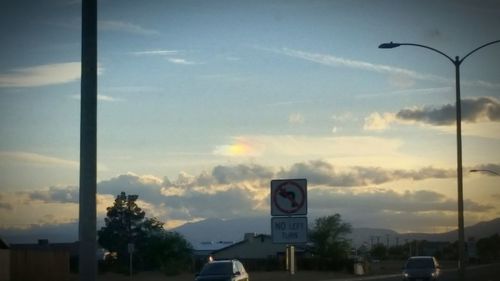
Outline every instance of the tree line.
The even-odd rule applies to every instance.
[[[128,195],[122,191],[116,198],[112,206],[108,207],[105,219],[105,224],[98,232],[98,244],[109,252],[100,266],[102,270],[110,270],[129,274],[131,265],[134,271],[147,270],[160,270],[168,275],[172,275],[189,270],[192,265],[192,259],[193,247],[181,234],[165,230],[161,221],[156,218],[147,218],[145,212],[137,204],[138,195]],[[333,215],[316,219],[314,226],[309,232],[310,240],[314,246],[307,249],[315,256],[315,260],[320,268],[329,269],[341,268],[348,258],[350,247],[349,241],[344,238],[351,230],[351,225],[343,222],[339,214]]]
[[[99,245],[110,252],[99,266],[103,270],[110,270],[118,272],[129,273],[132,266],[135,272],[143,270],[159,270],[168,275],[174,275],[180,272],[193,270],[193,247],[181,234],[165,230],[162,222],[156,218],[147,218],[145,212],[137,204],[138,195],[131,195],[121,192],[115,199],[113,206],[108,207],[104,226],[97,232]],[[365,244],[355,250],[347,236],[352,231],[352,226],[348,223],[343,221],[340,214],[316,218],[309,232],[309,242],[306,250],[310,254],[308,258],[298,260],[302,269],[327,270],[352,270],[355,259],[405,259],[418,253],[422,254],[426,241],[413,241],[400,245],[389,247],[380,242],[368,248]],[[488,262],[500,259],[500,235],[496,235],[478,240],[476,244],[477,252],[480,261]],[[457,248],[456,241],[443,247],[431,254],[441,259],[457,259]]]

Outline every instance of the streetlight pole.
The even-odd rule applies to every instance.
[[[459,280],[464,280],[465,276],[465,245],[464,222],[463,191],[463,179],[462,156],[461,116],[461,108],[460,85],[460,65],[466,58],[475,52],[489,45],[500,43],[500,40],[496,40],[480,46],[471,51],[462,58],[457,56],[453,59],[443,52],[431,47],[425,45],[410,43],[392,43],[394,42],[380,44],[378,48],[385,49],[390,49],[402,46],[414,46],[428,49],[433,51],[442,55],[452,62],[455,67],[456,100],[456,122],[457,154],[457,185],[458,217],[458,234],[459,238],[458,249],[459,258],[458,262]]]

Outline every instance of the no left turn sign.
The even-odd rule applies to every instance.
[[[288,179],[286,180],[271,180],[271,216],[284,216],[307,215],[307,179]]]

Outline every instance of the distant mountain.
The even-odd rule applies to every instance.
[[[471,238],[479,239],[493,235],[496,233],[500,233],[500,218],[497,218],[490,221],[480,222],[474,225],[466,227],[464,231],[466,239]],[[416,233],[400,234],[404,239],[413,240],[443,241],[450,241],[450,242],[458,240],[458,230],[455,230],[443,233],[430,234],[428,233]]]
[[[391,246],[395,243],[395,238],[399,236],[400,234],[392,230],[387,229],[369,228],[353,228],[351,233],[346,237],[351,240],[353,245],[356,247],[358,247],[364,244],[368,246],[372,244],[379,243],[386,244],[388,239]]]
[[[193,223],[188,223],[170,230],[178,232],[183,235],[186,239],[195,244],[200,242],[209,241],[231,241],[235,242],[243,240],[244,233],[270,234],[270,217],[254,217],[252,218],[232,219],[228,220],[218,219],[209,219]],[[367,228],[353,228],[351,234],[346,238],[350,239],[355,246],[359,246],[364,243],[368,245],[379,242],[385,244],[393,245],[397,243],[402,244],[407,240],[449,241],[452,242],[458,239],[457,230],[443,233],[409,233],[401,234],[395,231],[387,229]],[[493,220],[476,224],[465,228],[466,238],[471,237],[478,239],[490,236],[496,233],[500,233],[500,217]]]
[[[78,223],[67,223],[69,224],[49,225],[34,225],[27,229],[19,229],[15,228],[11,229],[0,229],[0,237],[4,238],[9,244],[14,244],[23,243],[21,244],[37,243],[38,239],[48,239],[52,243],[57,243],[74,242],[78,240]]]
[[[211,241],[217,242],[221,241],[228,242],[228,241],[237,242],[242,240],[245,233],[270,234],[271,230],[270,217],[252,217],[246,218],[225,220],[221,219],[208,219],[193,223],[187,223],[171,230],[179,232],[187,238],[191,243],[196,244],[200,242]],[[368,245],[379,242],[385,244],[389,241],[389,245],[393,245],[397,243],[401,244],[408,240],[448,241],[452,242],[458,239],[457,230],[443,233],[409,233],[401,234],[389,229],[365,228],[353,228],[352,232],[347,238],[352,240],[354,245],[359,246],[365,243]],[[0,229],[0,236],[10,243],[36,243],[38,239],[47,239],[51,242],[73,242],[78,240],[78,223],[71,223],[69,224],[38,226],[34,226],[29,229]],[[466,238],[471,237],[478,239],[490,236],[496,233],[500,233],[500,217],[493,220],[479,223],[465,228],[465,232]]]
[[[237,242],[242,240],[245,233],[270,234],[271,232],[270,217],[253,217],[251,218],[246,218],[226,220],[220,219],[208,219],[193,223],[187,223],[171,230],[182,234],[186,239],[192,243],[195,243],[207,241],[230,241]]]

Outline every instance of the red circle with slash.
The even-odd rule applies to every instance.
[[[301,209],[305,202],[305,193],[302,187],[298,184],[292,181],[287,181],[280,184],[275,190],[273,196],[273,200],[276,206],[281,212],[285,213],[292,214]],[[285,198],[290,204],[290,208],[285,208],[285,206],[281,206],[278,202],[278,196]],[[298,190],[298,192],[301,196],[298,202],[295,194],[297,194],[295,190]],[[291,191],[286,187],[290,187],[294,190]]]

